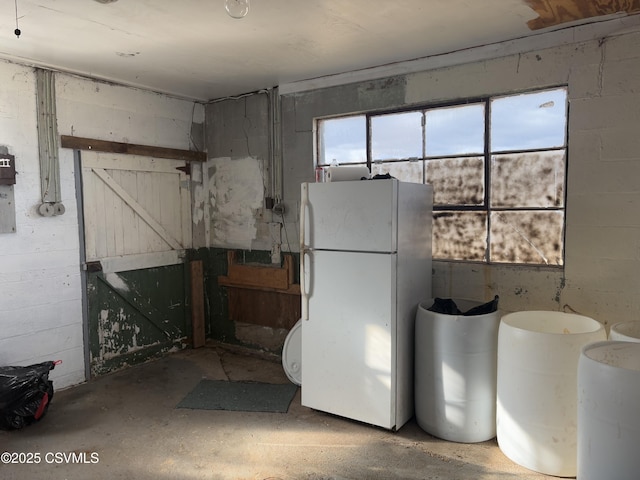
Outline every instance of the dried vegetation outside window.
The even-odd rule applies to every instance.
[[[484,161],[482,157],[473,157],[471,158],[459,158],[437,159],[428,160],[426,167],[426,183],[433,185],[434,189],[434,205],[442,206],[453,205],[482,205],[484,201]]]
[[[433,257],[455,260],[478,261],[484,261],[487,243],[487,216],[485,212],[441,211],[436,211],[433,217]]]
[[[525,153],[493,156],[491,168],[491,206],[495,208],[556,208],[564,206],[565,151],[556,151]]]

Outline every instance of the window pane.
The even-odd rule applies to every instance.
[[[438,211],[433,213],[433,258],[440,259],[478,261],[485,261],[487,229],[486,213],[482,212]]]
[[[484,104],[479,104],[434,109],[426,111],[426,156],[443,156],[469,154],[476,154],[484,152]]]
[[[372,175],[383,174],[387,173],[401,181],[423,184],[423,161],[402,161],[400,162],[377,162],[372,165]]]
[[[561,147],[565,145],[566,129],[566,88],[557,89],[498,98],[491,101],[491,151],[517,150]]]
[[[496,155],[492,157],[491,168],[491,205],[495,208],[559,208],[564,207],[565,151],[556,151],[503,155]]]
[[[482,205],[484,197],[484,162],[482,157],[471,157],[469,158],[457,158],[430,160],[426,160],[426,176],[425,182],[434,186],[434,205],[444,206],[449,205]]]
[[[372,158],[374,161],[379,160],[421,158],[423,157],[422,148],[422,112],[414,112],[391,114],[371,117],[371,140]]]
[[[318,165],[329,165],[335,160],[338,164],[357,163],[362,163],[366,162],[366,117],[362,115],[355,116],[320,120],[318,122]]]
[[[491,213],[491,261],[496,262],[562,265],[563,235],[563,211],[504,211]]]

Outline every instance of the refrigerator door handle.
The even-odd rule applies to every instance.
[[[301,188],[302,190],[300,212],[300,232],[299,236],[300,240],[300,279],[301,301],[301,319],[308,320],[309,317],[308,313],[309,301],[306,289],[305,268],[305,259],[307,251],[307,248],[305,244],[306,211],[309,205],[308,184],[303,182]]]

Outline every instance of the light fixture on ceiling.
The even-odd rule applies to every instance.
[[[244,17],[248,14],[249,10],[249,4],[250,0],[225,0],[225,8],[229,16],[236,19],[240,19]]]

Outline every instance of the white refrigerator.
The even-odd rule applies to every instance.
[[[302,405],[318,410],[396,431],[412,417],[414,410],[413,376],[415,315],[419,303],[431,297],[431,264],[432,186],[401,182],[395,179],[322,183],[303,183],[301,188],[300,233],[302,309],[301,384]]]

